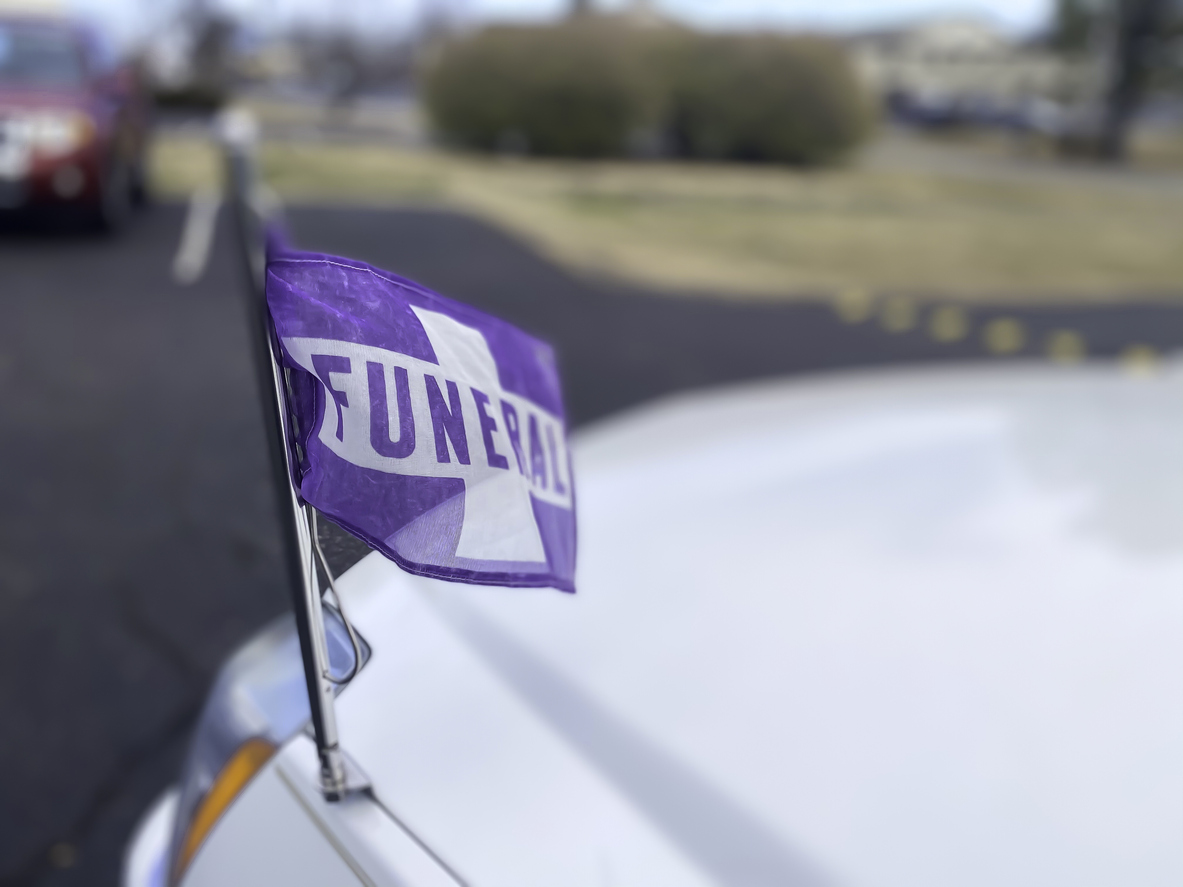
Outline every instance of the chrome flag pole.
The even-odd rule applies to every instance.
[[[292,594],[310,704],[311,720],[319,753],[322,788],[327,801],[338,801],[354,788],[340,746],[334,706],[334,687],[330,673],[309,508],[302,503],[292,482],[292,436],[286,379],[278,355],[274,327],[264,298],[266,225],[274,207],[256,178],[254,159],[258,127],[247,112],[229,111],[221,114],[216,127],[223,152],[232,223],[248,275],[249,287],[247,307],[258,383],[263,405],[283,548],[285,569]]]

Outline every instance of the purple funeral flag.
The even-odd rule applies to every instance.
[[[574,592],[575,536],[574,496],[559,378],[552,349],[509,324],[397,276],[355,261],[289,249],[272,243],[267,262],[266,296],[285,364],[292,372],[294,425],[300,450],[296,482],[304,500],[410,572],[462,582],[516,586],[548,586]]]

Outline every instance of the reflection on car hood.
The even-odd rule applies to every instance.
[[[410,577],[373,555],[346,574],[341,585],[375,656],[340,704],[343,743],[372,777],[383,800],[461,873],[477,884],[677,883],[922,885],[1183,883],[1183,766],[1183,458],[1183,373],[1174,364],[1155,376],[1134,379],[1106,366],[1067,369],[1010,365],[773,383],[673,399],[603,424],[581,435],[575,447],[580,527],[579,594],[466,587]]]

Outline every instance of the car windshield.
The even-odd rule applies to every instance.
[[[79,86],[84,76],[81,53],[72,33],[68,29],[49,25],[0,21],[0,86],[10,85],[57,88]]]

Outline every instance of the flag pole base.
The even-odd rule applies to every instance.
[[[353,795],[369,793],[372,788],[372,783],[356,762],[345,753],[340,746],[319,749],[320,765],[320,777],[322,794],[329,803],[340,802]]]

